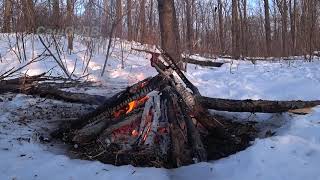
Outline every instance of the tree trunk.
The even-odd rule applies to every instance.
[[[146,39],[147,39],[145,32],[146,34],[146,24],[145,9],[145,0],[141,0],[140,5],[140,16],[139,14],[140,20],[139,19],[140,25],[140,39],[141,43],[145,44],[146,43]]]
[[[288,55],[287,50],[287,25],[288,9],[287,0],[277,0],[277,5],[281,15],[281,21],[282,25],[281,25],[282,43],[282,53],[281,53],[283,57],[287,56]]]
[[[174,0],[158,0],[159,21],[160,25],[161,37],[161,45],[164,50],[172,57],[180,69],[185,70],[185,66],[184,68],[183,63],[181,60],[181,56],[180,41],[178,27],[176,16],[176,14],[174,4]]]
[[[52,7],[53,11],[52,20],[52,27],[55,29],[59,29],[61,25],[60,22],[60,13],[59,0],[52,0]]]
[[[154,4],[153,0],[150,0],[150,7],[149,16],[148,31],[148,42],[146,43],[151,44],[156,44],[155,38],[154,35],[154,26],[155,28],[153,18],[154,17],[153,13],[154,15],[153,10]]]
[[[69,27],[67,32],[68,42],[68,47],[70,53],[73,49],[73,16],[74,4],[74,0],[67,0],[67,27]]]
[[[225,49],[224,51],[225,45],[224,30],[224,25],[223,14],[222,9],[223,9],[222,5],[222,1],[220,0],[218,0],[218,13],[219,19],[218,17],[219,21],[219,36],[220,50],[220,54],[222,54],[223,56]]]
[[[131,14],[132,4],[131,0],[127,0],[127,20],[128,36],[128,41],[132,41],[133,40],[132,33],[132,19]]]
[[[25,26],[24,27],[26,32],[34,32],[35,30],[35,22],[34,9],[34,5],[33,0],[22,0],[23,12],[24,18],[24,22]]]
[[[265,29],[266,45],[266,56],[271,56],[271,32],[270,23],[269,6],[269,0],[264,0],[264,4],[265,18]]]
[[[188,53],[191,54],[192,54],[193,42],[193,23],[191,17],[191,3],[190,1],[192,0],[185,0],[186,6],[186,25],[187,23],[186,31],[186,35],[185,39],[187,43]]]
[[[248,32],[247,16],[247,0],[243,0],[242,3],[243,1],[243,26],[242,33],[243,45],[242,49],[243,47],[243,54],[244,56],[248,56],[248,39],[247,39],[248,34],[247,30]]]
[[[239,51],[241,56],[245,55],[243,54],[244,52],[244,38],[243,40],[244,28],[243,13],[241,9],[241,0],[238,0],[237,7],[238,5],[238,15],[239,19],[238,23],[239,22],[238,24],[239,28],[238,26],[239,30],[239,42],[240,40],[239,45],[240,45],[239,48],[240,46]]]
[[[3,22],[4,20],[3,25],[2,32],[5,33],[10,33],[11,31],[11,26],[12,12],[13,8],[12,10],[12,0],[5,0],[4,3],[4,15]]]
[[[122,0],[116,0],[116,35],[118,38],[122,38]]]
[[[285,0],[283,0],[283,6],[282,23],[282,56],[288,56],[287,49],[287,32],[288,12],[288,8],[287,1]]]
[[[292,52],[291,52],[294,56],[296,53],[296,16],[297,12],[296,5],[296,0],[291,0],[289,1],[289,5],[290,11],[290,21],[291,29],[290,27],[291,37],[291,42],[292,48],[291,46]],[[292,1],[293,1],[293,5],[292,6]]]
[[[238,0],[232,0],[232,54],[233,58],[238,59],[239,59],[240,55],[240,44],[239,40],[240,36],[239,27],[238,10]]]

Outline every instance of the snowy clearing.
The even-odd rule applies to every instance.
[[[55,105],[64,106],[68,114],[59,114],[59,110],[55,112],[56,119],[72,115],[73,109],[83,109],[84,113],[91,108],[82,105],[63,103],[58,101],[46,100],[30,96],[8,94],[0,97],[0,179],[132,179],[206,179],[226,180],[239,179],[298,179],[320,179],[320,174],[318,168],[320,164],[320,106],[313,108],[310,114],[301,116],[288,113],[269,115],[271,114],[227,113],[228,115],[246,120],[259,121],[276,127],[276,135],[269,138],[255,140],[252,146],[245,150],[229,157],[216,161],[192,165],[171,170],[152,168],[138,168],[131,166],[123,166],[119,167],[98,162],[70,159],[59,145],[53,151],[49,143],[40,143],[38,134],[44,134],[54,127],[49,119],[37,119],[37,106],[45,107],[49,111]],[[300,100],[313,100],[320,99],[320,61],[316,59],[312,62],[298,61],[282,61],[274,63],[259,61],[255,64],[245,61],[234,61],[219,59],[217,61],[229,61],[220,68],[206,68],[189,65],[187,76],[199,89],[203,95],[213,97],[239,99]],[[130,84],[156,74],[156,72],[150,65],[147,54],[130,51],[131,44],[125,42],[124,56],[124,66],[122,70],[120,58],[122,53],[118,44],[113,50],[112,56],[109,60],[105,77],[101,78],[100,74],[105,56],[104,41],[102,45],[97,47],[88,67],[89,79],[99,82],[102,86],[97,88],[84,88],[75,91],[110,96]],[[76,58],[79,63],[75,69],[75,75],[79,76],[83,75],[83,64],[88,60],[84,60],[86,47],[80,40],[75,43],[74,53],[70,55],[64,53],[64,59],[70,72],[74,69]],[[52,75],[63,75],[51,57],[42,61],[34,63],[21,72],[33,75],[51,70]],[[8,50],[6,35],[1,35],[0,51],[3,60],[0,64],[0,73],[13,66],[20,66],[12,51]],[[34,53],[40,53],[43,49],[40,43],[36,39]],[[32,59],[32,48],[26,52],[28,59]],[[65,40],[61,39],[62,45]]]

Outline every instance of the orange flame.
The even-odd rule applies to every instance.
[[[147,101],[149,97],[146,96],[138,100],[136,100],[129,102],[127,106],[122,109],[119,110],[115,112],[114,112],[113,116],[117,118],[118,117],[122,114],[125,114],[123,113],[127,114],[133,111],[134,109],[143,104]]]
[[[148,97],[146,96],[138,100],[135,100],[129,103],[128,106],[129,107],[127,111],[126,110],[126,114],[130,113],[132,111],[137,107],[140,105],[145,103],[148,99]]]
[[[133,101],[128,104],[129,108],[126,112],[126,114],[127,114],[133,110],[137,105],[137,102],[135,101]]]

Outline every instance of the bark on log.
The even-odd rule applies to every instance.
[[[103,104],[107,98],[103,96],[95,95],[91,95],[83,93],[75,93],[63,91],[58,88],[66,88],[83,86],[87,86],[92,83],[82,83],[78,81],[72,81],[63,83],[49,82],[43,82],[46,81],[64,80],[65,79],[50,77],[44,77],[45,73],[42,74],[33,76],[21,77],[13,79],[5,80],[0,80],[0,94],[9,92],[16,93],[21,93],[29,95],[37,95],[44,98],[48,98],[66,101],[66,102],[79,103],[97,105]]]
[[[187,63],[194,64],[202,66],[216,67],[220,67],[225,63],[219,62],[205,61],[201,61],[190,58],[183,58],[182,60]]]
[[[245,112],[272,113],[277,113],[286,112],[290,110],[297,109],[312,107],[319,105],[320,105],[320,100],[310,101],[279,101],[257,100],[240,100],[222,99],[218,98],[200,97],[199,100],[200,102],[205,108],[212,109],[220,111],[239,112]]]
[[[171,96],[170,92],[164,91],[162,95],[162,101],[165,101],[164,106],[165,104],[167,110],[165,114],[167,120],[168,118],[168,120],[170,124],[169,129],[170,127],[171,145],[171,156],[177,168],[178,167],[192,163],[192,158],[190,149],[188,146],[188,142],[186,129],[185,125],[181,124],[182,123],[180,122],[185,123],[183,117],[182,115],[181,117],[182,112],[180,110],[176,105]]]
[[[189,115],[188,108],[186,104],[183,100],[179,100],[177,92],[172,88],[169,88],[167,89],[168,93],[171,92],[171,97],[174,103],[175,102],[180,102],[180,104],[175,104],[176,107],[182,115],[185,122],[185,123],[187,130],[188,141],[192,148],[192,156],[194,160],[198,162],[207,161],[207,153],[202,142],[200,134],[198,130],[195,126],[190,116]],[[174,93],[174,94],[172,93],[173,91]]]
[[[100,105],[104,103],[107,99],[106,97],[97,95],[93,95],[82,93],[76,93],[64,91],[60,90],[50,86],[46,86],[48,87],[35,87],[30,90],[31,91],[26,92],[26,94],[31,95],[37,95],[44,98],[56,99],[57,100],[62,100],[66,102],[77,103],[87,104],[96,105]]]

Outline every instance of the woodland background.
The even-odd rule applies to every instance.
[[[209,57],[221,55],[230,55],[235,58],[246,57],[283,57],[299,55],[310,55],[320,48],[320,5],[319,0],[194,0],[174,0],[177,20],[176,24],[179,30],[179,44],[182,51],[188,54],[198,54]],[[154,0],[0,0],[0,7],[0,26],[3,33],[25,32],[30,33],[37,32],[39,27],[54,30],[58,32],[66,32],[69,40],[69,48],[72,49],[72,40],[78,29],[85,27],[95,27],[98,33],[83,33],[77,35],[88,36],[95,38],[105,38],[116,37],[142,43],[160,45],[160,39],[158,9],[158,2]]]

